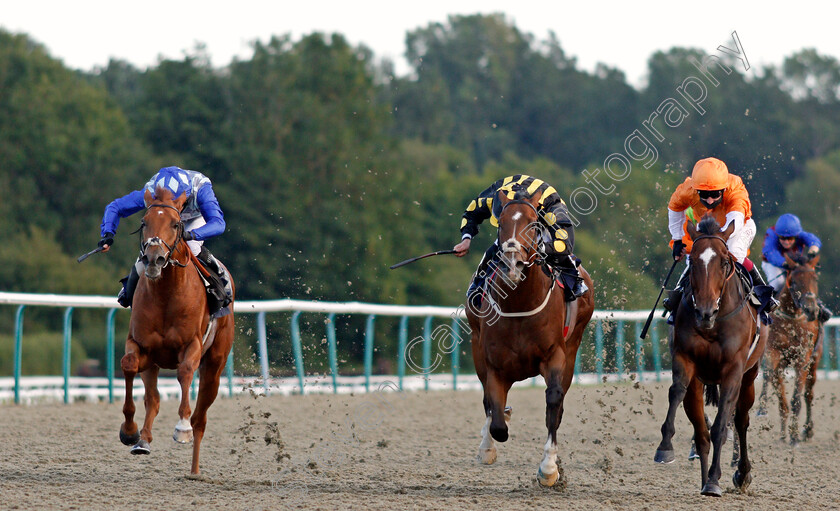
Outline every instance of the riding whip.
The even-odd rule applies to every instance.
[[[80,263],[82,262],[90,256],[103,251],[105,247],[97,247],[97,248],[79,257],[78,257],[77,261]]]
[[[675,259],[673,264],[669,271],[663,284],[660,291],[652,310],[642,330],[640,337],[641,339],[645,339],[648,330],[650,326],[658,304],[666,287],[669,281],[674,269],[679,261],[679,259]]]
[[[430,253],[416,257],[408,259],[390,266],[391,270],[395,269],[425,258],[433,256],[442,255],[453,254],[457,252],[453,249],[448,250],[443,250]]]

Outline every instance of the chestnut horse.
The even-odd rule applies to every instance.
[[[503,442],[508,439],[507,421],[510,417],[510,408],[505,409],[508,392],[514,382],[541,375],[546,381],[546,423],[548,437],[537,473],[540,485],[553,486],[560,478],[557,449],[557,430],[562,419],[564,398],[572,381],[575,360],[582,336],[594,310],[593,283],[587,272],[580,266],[580,272],[590,290],[572,303],[568,335],[564,335],[567,309],[563,288],[542,268],[543,260],[536,247],[540,231],[537,209],[541,192],[528,199],[510,200],[501,192],[497,198],[503,206],[499,219],[498,241],[502,254],[502,264],[494,276],[488,278],[489,290],[478,311],[468,301],[467,316],[471,330],[472,352],[476,370],[484,390],[483,402],[486,418],[479,450],[479,460],[486,465],[494,463],[497,455],[493,440]]]
[[[806,441],[813,436],[813,424],[811,410],[816,373],[823,351],[822,328],[818,318],[818,277],[816,272],[819,256],[809,261],[805,258],[794,260],[786,255],[786,261],[791,269],[787,274],[784,286],[779,296],[780,306],[774,313],[774,321],[770,328],[767,350],[768,355],[760,403],[765,404],[768,381],[772,384],[778,397],[781,422],[781,439],[786,440],[787,422],[789,410],[785,391],[784,374],[785,367],[793,366],[795,375],[794,380],[795,388],[790,407],[790,440],[793,445],[799,442],[798,417],[801,407],[801,395],[804,389],[806,409],[806,422],[802,435]]]
[[[675,457],[672,442],[675,415],[679,404],[683,403],[686,414],[694,427],[695,441],[701,464],[702,495],[718,496],[722,494],[719,484],[722,446],[727,433],[727,423],[735,410],[735,426],[739,438],[740,458],[733,480],[736,487],[745,491],[751,480],[746,434],[749,424],[749,411],[755,399],[754,383],[767,340],[767,327],[759,322],[758,314],[748,302],[748,296],[737,273],[735,261],[727,249],[726,241],[734,230],[734,223],[723,233],[713,217],[705,216],[696,229],[690,221],[687,225],[687,230],[694,243],[689,256],[689,283],[675,313],[675,323],[670,333],[673,381],[669,391],[669,406],[667,416],[661,428],[662,438],[654,458],[657,463],[672,463]],[[710,433],[704,418],[703,384],[713,404],[716,400],[719,407],[711,432],[711,441],[714,445],[711,467],[709,467]]]
[[[120,440],[127,445],[132,445],[131,454],[149,454],[152,440],[152,425],[161,405],[157,386],[159,369],[177,369],[177,378],[181,386],[180,419],[175,427],[173,439],[181,444],[193,441],[191,474],[199,474],[199,451],[207,420],[207,410],[216,398],[221,374],[232,346],[234,335],[233,313],[211,321],[207,303],[205,286],[200,278],[196,260],[183,237],[184,226],[179,215],[186,201],[186,194],[174,199],[169,189],[157,188],[154,198],[148,189],[145,194],[146,211],[141,224],[141,260],[146,269],[139,281],[134,298],[124,356],[121,361],[126,383],[126,396],[123,410],[125,421],[120,428]],[[134,419],[133,382],[139,372],[145,387],[144,401],[146,413],[143,428],[139,431]],[[191,416],[189,392],[195,371],[199,370],[200,382],[195,413]]]

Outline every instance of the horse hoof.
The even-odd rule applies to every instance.
[[[696,446],[694,442],[692,442],[690,450],[688,456],[688,460],[691,461],[697,459],[701,458],[700,457],[696,450]]]
[[[537,479],[540,485],[546,487],[551,487],[555,485],[559,479],[559,470],[557,470],[553,473],[547,475],[542,472],[541,468],[538,468],[537,475]]]
[[[715,483],[708,483],[702,488],[701,493],[702,495],[707,496],[722,497],[722,491],[719,485]]]
[[[506,442],[509,436],[507,428],[496,428],[491,425],[490,430],[491,437],[496,441],[501,442]]]
[[[173,435],[173,440],[178,443],[184,444],[192,442],[193,438],[193,432],[190,422],[182,418],[176,425]]]
[[[150,454],[150,444],[141,438],[132,448],[130,451],[131,454],[136,455],[146,455]]]
[[[733,476],[733,482],[734,486],[740,490],[741,492],[745,492],[749,486],[751,482],[752,478],[750,473],[747,473],[745,477],[741,478],[740,473],[737,469]],[[742,481],[739,484],[739,479]]]
[[[478,458],[479,462],[485,465],[490,465],[494,463],[497,459],[497,451],[494,447],[490,449],[480,449],[479,451]]]
[[[655,454],[654,461],[661,464],[669,464],[675,462],[675,454],[673,450],[657,450]]]
[[[119,437],[121,442],[125,445],[130,446],[137,444],[140,439],[139,431],[134,433],[133,435],[129,435],[123,432],[122,428],[119,433]]]

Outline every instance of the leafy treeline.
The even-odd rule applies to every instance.
[[[494,234],[486,227],[467,261],[441,257],[390,272],[387,266],[404,258],[455,245],[462,210],[472,197],[497,178],[519,172],[542,176],[566,196],[585,186],[595,194],[578,196],[578,212],[594,197],[593,212],[577,215],[577,252],[595,278],[600,308],[643,308],[650,304],[668,264],[666,201],[672,190],[700,156],[716,155],[747,181],[760,231],[752,250],[757,261],[763,232],[782,211],[795,211],[825,241],[822,292],[831,302],[840,273],[833,264],[840,190],[840,63],[811,49],[792,55],[779,66],[757,70],[724,53],[674,47],[650,56],[647,84],[639,90],[628,84],[621,70],[600,66],[593,72],[582,71],[553,34],[543,41],[520,31],[501,15],[456,16],[407,33],[405,45],[412,71],[395,77],[392,64],[334,34],[313,33],[296,41],[285,35],[254,43],[253,57],[214,69],[201,48],[180,60],[165,60],[144,71],[120,60],[92,72],[69,70],[27,35],[0,32],[0,257],[0,289],[37,292],[113,293],[136,253],[135,217],[122,222],[114,252],[77,265],[73,258],[96,245],[103,207],[112,199],[139,187],[159,167],[174,164],[210,175],[226,216],[229,232],[207,244],[233,269],[241,299],[293,298],[458,305],[480,254]],[[636,157],[622,179],[605,180],[604,162],[611,154],[645,150],[640,139],[624,147],[636,129],[656,148],[656,156]],[[701,115],[677,90],[691,76],[706,83]],[[678,124],[665,128],[663,115],[650,119],[670,97],[686,110]],[[597,191],[591,175],[602,170],[599,186],[610,191]],[[718,84],[703,76],[696,63],[704,64]],[[659,127],[661,141],[644,125],[645,121]],[[742,39],[744,53],[751,56],[750,40]],[[726,33],[719,43],[735,48]]]

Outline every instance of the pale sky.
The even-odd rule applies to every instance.
[[[367,1],[346,2],[242,0],[238,2],[212,0],[120,2],[112,0],[63,2],[36,0],[0,1],[0,27],[15,33],[23,32],[47,47],[51,55],[62,60],[69,67],[88,71],[105,66],[111,57],[126,60],[141,68],[156,64],[159,56],[180,59],[199,43],[204,43],[215,67],[227,65],[235,55],[245,60],[251,56],[250,41],[266,41],[273,35],[291,34],[295,39],[314,31],[342,33],[352,44],[364,43],[379,57],[387,57],[396,62],[399,75],[408,68],[403,58],[405,33],[433,22],[445,22],[448,15],[502,12],[521,30],[544,40],[554,30],[566,54],[577,57],[580,68],[591,71],[599,61],[623,70],[632,85],[643,84],[647,60],[654,51],[679,46],[695,47],[712,54],[720,44],[732,46],[731,33],[736,30],[754,72],[766,64],[780,64],[784,57],[805,47],[814,47],[823,54],[840,58],[840,39],[836,27],[840,9],[835,2],[800,1],[796,2],[737,2],[733,1],[677,2],[517,2],[488,0],[399,2]]]

